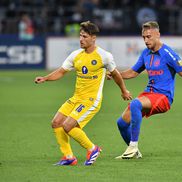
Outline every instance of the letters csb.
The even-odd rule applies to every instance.
[[[0,46],[0,64],[38,64],[42,62],[43,58],[43,48],[40,46],[33,46],[35,45],[27,46],[17,45],[15,46]]]

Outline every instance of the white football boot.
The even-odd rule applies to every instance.
[[[115,159],[138,159],[142,158],[142,155],[137,146],[128,146],[125,152],[121,155],[116,157]]]

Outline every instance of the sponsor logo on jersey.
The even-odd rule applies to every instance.
[[[161,75],[165,72],[162,70],[149,70],[147,71],[149,75],[150,76]]]
[[[91,63],[92,65],[96,65],[97,63],[97,61],[96,60],[92,60]]]
[[[97,75],[91,76],[78,75],[77,76],[77,77],[85,79],[97,79],[99,77]]]
[[[155,59],[154,66],[157,67],[160,65],[160,60],[158,58],[156,61]]]
[[[83,66],[82,68],[82,72],[83,74],[87,74],[88,72],[88,70],[86,66]]]

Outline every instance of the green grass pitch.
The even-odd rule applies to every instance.
[[[166,182],[182,182],[182,129],[181,98],[182,88],[181,79],[177,74],[176,85],[175,99],[170,112],[160,115],[156,115],[142,121],[142,125],[139,146],[144,158],[140,160],[115,160],[114,158],[125,150],[126,146],[122,140],[117,129],[116,120],[127,105],[128,102],[121,100],[119,88],[115,85],[113,81],[106,81],[104,88],[104,98],[101,110],[84,129],[92,141],[102,147],[103,151],[97,161],[93,166],[83,166],[87,152],[79,146],[75,141],[71,141],[74,153],[78,160],[78,166],[62,166],[56,167],[52,165],[59,160],[61,156],[52,130],[50,126],[50,121],[59,107],[67,98],[71,96],[74,90],[75,77],[74,73],[69,73],[61,80],[38,85],[34,83],[34,78],[39,75],[44,75],[49,73],[41,70],[31,71],[0,71],[0,182],[58,182],[62,181],[69,182],[89,182],[93,181],[100,182]],[[132,92],[134,98],[142,91],[147,82],[147,75],[143,74],[134,79],[125,81],[128,89]]]

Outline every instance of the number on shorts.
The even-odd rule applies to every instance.
[[[76,109],[77,112],[81,112],[83,108],[84,108],[86,107],[82,104],[80,104]]]

